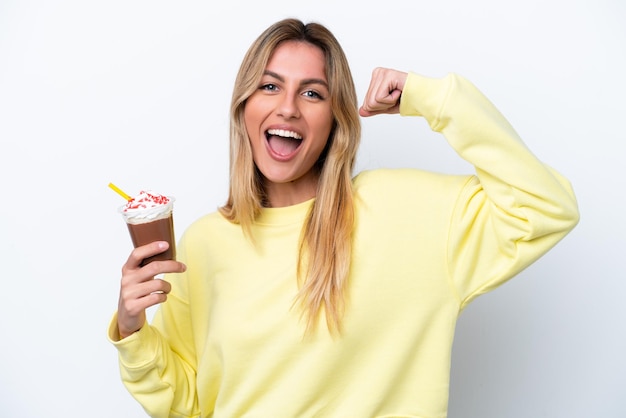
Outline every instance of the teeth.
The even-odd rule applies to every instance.
[[[297,139],[299,140],[303,138],[298,134],[296,132],[279,129],[272,129],[268,130],[268,135],[271,135],[284,137]]]

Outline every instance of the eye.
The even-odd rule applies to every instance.
[[[312,90],[308,90],[303,93],[303,94],[305,97],[313,99],[323,100],[324,98],[321,94],[316,91]]]
[[[277,86],[275,84],[271,83],[264,83],[266,84],[262,84],[259,88],[261,90],[272,92],[277,90]]]

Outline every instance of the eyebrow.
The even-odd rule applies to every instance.
[[[303,79],[300,84],[303,85],[319,84],[324,86],[324,87],[328,89],[329,88],[328,84],[325,80],[317,78],[311,78],[307,79]],[[283,82],[286,80],[282,76],[272,71],[266,70],[265,69],[264,74],[264,75],[268,75],[279,80],[279,81]]]

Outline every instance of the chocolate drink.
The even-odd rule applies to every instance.
[[[141,266],[145,265],[154,260],[170,260],[175,259],[176,254],[175,245],[175,239],[173,221],[173,208],[174,198],[158,194],[153,192],[143,190],[136,196],[129,199],[125,205],[119,208],[119,211],[126,222],[134,247],[138,247],[156,241],[167,241],[170,247],[164,252],[147,258],[142,261]]]
[[[162,253],[144,259],[141,264],[143,266],[154,260],[174,260],[176,256],[174,228],[173,225],[173,213],[169,217],[155,220],[150,222],[136,224],[126,223],[134,246],[135,247],[141,246],[156,241],[167,241],[170,247]]]

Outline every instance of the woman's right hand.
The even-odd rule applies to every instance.
[[[184,272],[186,267],[183,263],[171,260],[165,261],[153,261],[143,267],[140,265],[143,259],[162,252],[168,248],[168,243],[164,241],[158,241],[135,248],[122,268],[122,275],[117,318],[120,340],[141,329],[146,320],[145,309],[165,301],[171,289],[170,283],[164,280],[155,278],[159,273]]]

